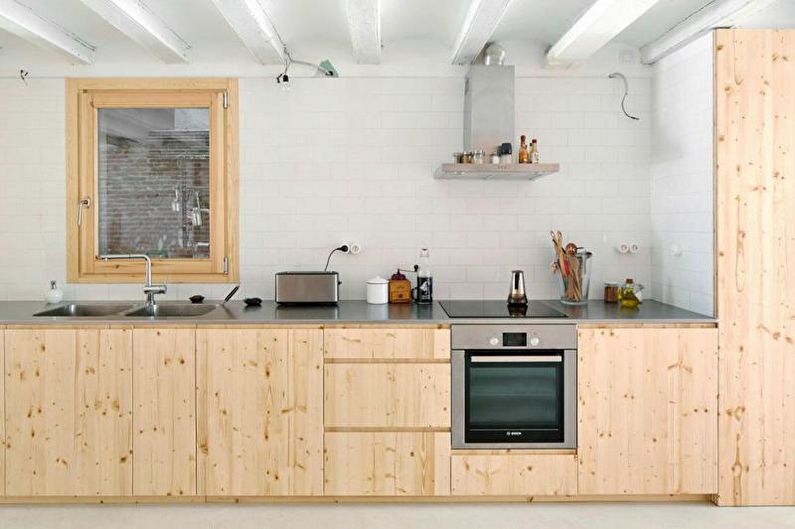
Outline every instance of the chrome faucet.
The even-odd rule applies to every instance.
[[[104,261],[120,259],[143,259],[145,262],[145,279],[144,292],[146,296],[146,302],[147,306],[155,306],[155,294],[166,294],[167,286],[163,284],[152,285],[151,259],[146,254],[105,254],[98,257]]]

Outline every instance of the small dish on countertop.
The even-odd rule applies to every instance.
[[[247,307],[256,307],[261,306],[262,302],[262,299],[257,297],[248,297],[243,300]]]
[[[201,295],[194,295],[188,298],[193,304],[201,304],[205,298]]]

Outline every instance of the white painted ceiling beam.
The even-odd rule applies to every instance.
[[[285,57],[284,44],[269,17],[258,0],[211,0],[223,16],[229,25],[236,33],[242,42],[262,65],[285,63]]]
[[[597,0],[550,49],[547,54],[547,63],[551,66],[568,66],[583,62],[609,42],[661,0]]]
[[[669,30],[656,40],[642,47],[641,52],[642,61],[646,64],[653,64],[665,56],[679,49],[715,28],[728,27],[733,27],[744,19],[769,6],[776,0],[716,0],[693,13],[684,20]]]
[[[452,64],[466,65],[472,63],[478,56],[494,32],[505,13],[511,0],[472,0],[461,30],[453,48]]]
[[[152,12],[142,0],[80,0],[88,7],[94,11],[119,31],[166,63],[189,63],[188,51],[191,46],[184,40],[160,18]]]
[[[346,8],[350,37],[356,62],[362,64],[379,64],[381,59],[381,33],[380,0],[346,0]]]
[[[95,48],[72,33],[35,13],[32,9],[15,0],[0,0],[0,27],[16,35],[37,45],[58,53],[74,64],[91,64],[95,61],[93,56]]]

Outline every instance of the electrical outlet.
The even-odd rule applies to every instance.
[[[353,255],[357,255],[361,252],[362,248],[360,244],[355,242],[353,243],[348,244],[349,248],[349,253]]]

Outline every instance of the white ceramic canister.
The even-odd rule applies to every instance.
[[[388,304],[388,280],[378,276],[377,277],[367,280],[366,285],[366,301],[370,304]]]

